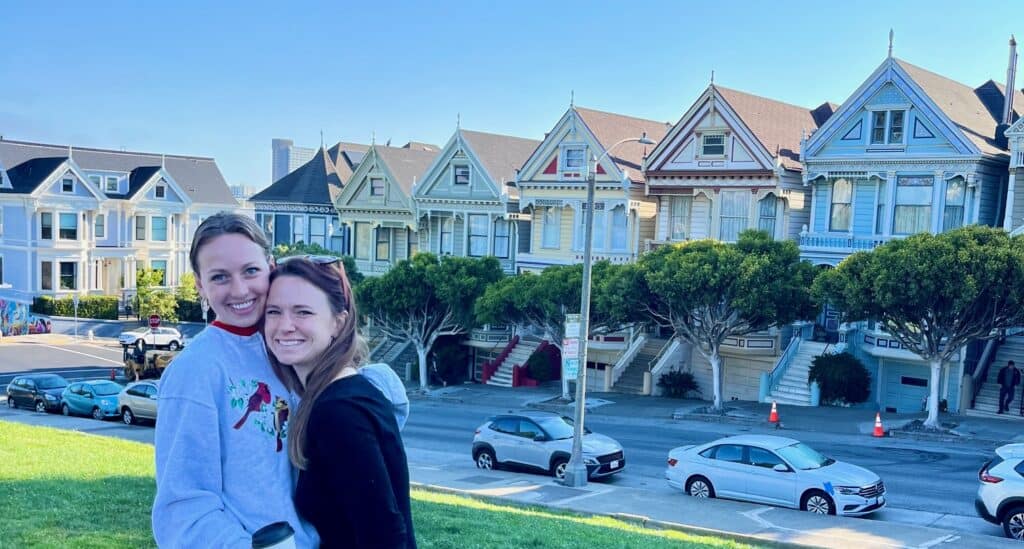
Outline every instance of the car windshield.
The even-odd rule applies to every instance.
[[[95,393],[100,396],[110,396],[119,394],[122,389],[122,387],[116,383],[110,382],[104,382],[100,383],[97,383],[90,385]]]
[[[37,386],[42,389],[57,389],[66,387],[67,383],[64,379],[55,376],[51,377],[40,378],[36,380]]]
[[[835,460],[827,457],[803,443],[798,443],[778,449],[777,453],[790,464],[795,468],[799,470],[806,470],[817,469],[835,463]]]
[[[570,439],[574,436],[574,424],[573,420],[567,417],[562,416],[560,417],[551,417],[540,419],[536,419],[537,422],[545,432],[555,440]],[[590,433],[589,429],[583,428],[586,434]]]
[[[149,328],[142,327],[130,330],[129,331],[128,333],[142,333],[146,332]]]

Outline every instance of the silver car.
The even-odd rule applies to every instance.
[[[671,487],[685,491],[690,496],[701,498],[718,497],[756,502],[804,510],[816,513],[862,516],[882,508],[886,502],[884,483],[876,474],[864,468],[829,458],[797,440],[769,435],[745,435],[724,438],[706,444],[677,447],[669,452],[666,479]]]
[[[118,395],[118,410],[124,423],[128,425],[137,424],[140,419],[150,420],[155,422],[157,417],[157,403],[159,384],[159,380],[146,380],[128,384]]]
[[[472,449],[472,456],[478,468],[493,469],[503,465],[519,466],[549,473],[559,480],[563,479],[571,453],[574,434],[574,422],[569,418],[548,412],[531,411],[523,413],[500,415],[489,419],[475,431]],[[622,446],[612,438],[585,430],[582,443],[583,455],[589,478],[603,477],[621,472],[626,466]]]

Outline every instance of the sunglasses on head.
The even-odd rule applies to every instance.
[[[295,259],[304,259],[319,265],[330,265],[341,261],[341,257],[326,255],[310,255],[307,254],[303,255],[296,255],[280,258],[276,260],[277,265],[283,264]]]

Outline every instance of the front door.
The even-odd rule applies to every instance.
[[[718,446],[711,464],[713,468],[710,472],[712,484],[717,495],[730,498],[747,499],[745,475],[749,466],[745,463],[744,446],[727,444]]]

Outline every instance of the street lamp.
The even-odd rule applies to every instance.
[[[587,469],[582,454],[582,446],[586,391],[587,361],[591,284],[593,216],[596,172],[597,165],[619,145],[629,142],[635,142],[646,145],[654,145],[645,132],[638,138],[626,138],[615,143],[596,159],[591,156],[587,179],[587,196],[585,220],[585,235],[580,324],[581,341],[580,346],[580,364],[576,384],[574,434],[571,458],[566,467],[563,484],[567,486],[576,487],[585,486],[587,482]]]

